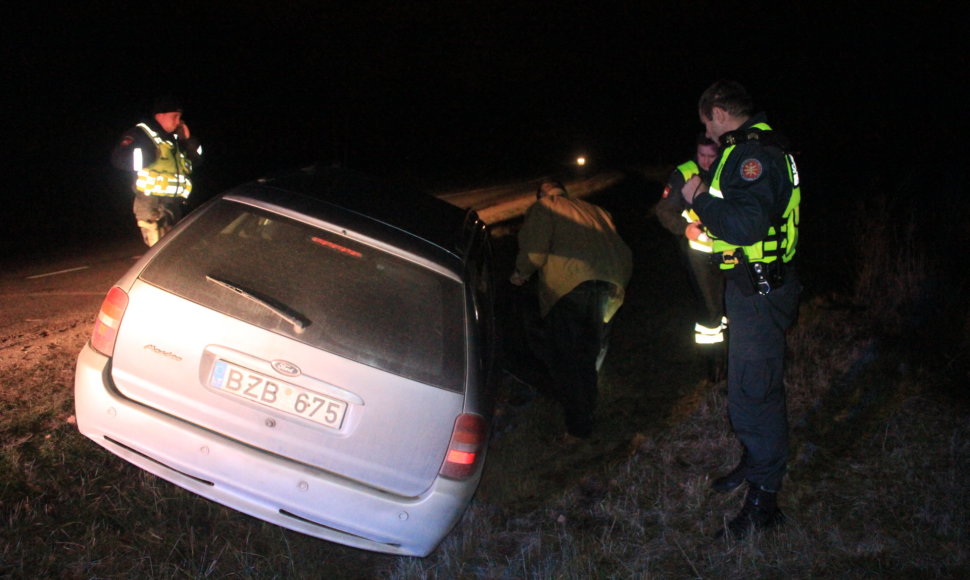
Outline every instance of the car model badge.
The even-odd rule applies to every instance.
[[[300,375],[301,371],[299,367],[289,362],[281,360],[275,360],[270,363],[274,370],[285,376],[295,377]]]
[[[176,361],[181,361],[183,358],[176,354],[162,349],[152,344],[148,344],[143,347],[144,350],[151,352],[170,359]]]

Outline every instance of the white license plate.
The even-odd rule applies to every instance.
[[[262,374],[218,359],[215,364],[210,381],[210,386],[220,391],[303,418],[333,429],[340,429],[347,407],[347,403]]]

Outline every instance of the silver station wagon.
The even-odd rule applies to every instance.
[[[487,230],[475,213],[344,169],[311,168],[237,187],[204,204],[157,244],[107,293],[90,340],[78,357],[75,385],[77,425],[81,433],[130,463],[195,493],[255,517],[312,536],[373,551],[423,557],[432,551],[462,516],[480,481],[492,412],[494,342],[491,254]]]

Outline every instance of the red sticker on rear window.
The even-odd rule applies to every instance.
[[[763,169],[761,162],[756,159],[752,158],[746,160],[742,163],[740,172],[743,180],[748,181],[753,181],[757,179],[761,176]]]

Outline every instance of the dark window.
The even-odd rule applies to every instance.
[[[142,280],[217,311],[321,349],[405,377],[459,392],[463,389],[465,359],[463,289],[459,282],[413,261],[338,234],[243,205],[224,201],[212,206],[163,250],[142,273]]]

